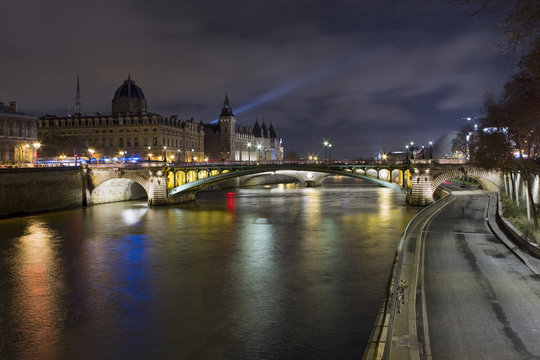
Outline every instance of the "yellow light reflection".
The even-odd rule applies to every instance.
[[[18,290],[13,305],[20,317],[20,332],[25,341],[33,345],[25,347],[20,358],[58,358],[56,343],[59,336],[59,323],[55,316],[59,313],[54,297],[52,286],[52,281],[58,282],[61,275],[54,272],[56,268],[52,263],[55,257],[52,244],[55,234],[42,223],[34,220],[28,227],[25,234],[20,238],[17,248],[18,252],[16,259],[18,270],[16,278]]]

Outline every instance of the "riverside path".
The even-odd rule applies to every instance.
[[[454,191],[455,199],[432,219],[424,231],[424,267],[419,284],[421,304],[419,312],[423,314],[423,320],[419,320],[419,338],[423,337],[424,349],[420,349],[420,359],[540,359],[540,278],[490,232],[486,217],[490,194],[480,191]],[[496,200],[491,193],[491,203]]]

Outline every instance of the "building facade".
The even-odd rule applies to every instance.
[[[136,158],[149,160],[166,161],[170,163],[183,162],[204,161],[205,155],[203,125],[192,120],[182,120],[175,116],[166,117],[159,114],[147,112],[147,102],[141,88],[129,76],[117,90],[112,100],[112,115],[105,116],[98,113],[92,116],[84,116],[77,112],[73,116],[60,117],[53,115],[45,115],[38,120],[38,137],[43,140],[44,147],[50,146],[49,156],[57,156],[64,155],[82,158]],[[76,111],[80,109],[79,85],[77,80],[77,88]]]
[[[40,146],[37,142],[37,118],[18,112],[17,102],[10,102],[8,106],[0,101],[0,166],[27,166],[35,164],[36,157],[35,156]]]
[[[226,95],[221,113],[216,123],[204,124],[205,142],[204,146],[207,155],[210,159],[218,161],[278,161],[283,160],[283,151],[282,140],[275,131],[271,124],[268,129],[263,121],[262,127],[256,122],[253,128],[237,125],[235,116],[227,95]]]

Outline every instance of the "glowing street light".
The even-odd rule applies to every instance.
[[[247,143],[248,151],[248,162],[252,161],[251,160],[250,158],[251,152],[251,146],[252,146],[251,142],[249,142]]]
[[[164,154],[164,158],[166,164],[167,162],[167,146],[163,146]]]
[[[331,154],[332,144],[330,143],[328,144],[329,152],[329,158],[331,161]]]
[[[90,159],[91,161],[91,159],[93,156],[95,152],[96,151],[92,148],[89,148],[88,151],[90,155],[89,161]]]
[[[262,144],[258,143],[257,145],[257,149],[259,152],[259,161],[261,161],[262,155]]]
[[[35,142],[34,144],[33,142],[34,152],[35,164],[37,167],[38,155],[38,149],[40,148],[41,144],[39,142]]]

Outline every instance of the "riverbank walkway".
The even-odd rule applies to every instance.
[[[507,239],[495,223],[496,193],[476,190],[472,191],[455,191],[419,215],[406,231],[400,250],[402,257],[400,262],[396,261],[393,281],[389,288],[392,295],[399,280],[407,283],[408,287],[398,312],[397,296],[392,296],[381,306],[378,322],[363,359],[450,359],[454,360],[479,359],[540,359],[540,272],[540,261],[524,252]],[[385,330],[391,327],[391,348],[385,338],[386,331],[376,335],[381,328]],[[384,346],[390,357],[383,357]]]

